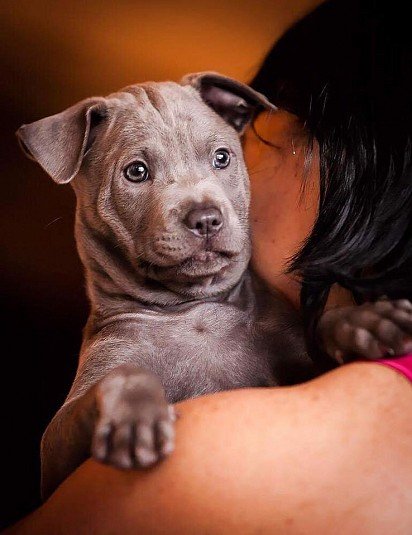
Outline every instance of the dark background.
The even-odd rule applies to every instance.
[[[1,470],[3,493],[0,514],[0,528],[15,521],[39,504],[39,442],[44,428],[65,398],[75,373],[82,328],[86,320],[88,307],[85,297],[81,266],[77,257],[73,235],[75,199],[70,187],[57,186],[32,162],[25,158],[18,148],[14,133],[19,126],[58,112],[85,97],[106,94],[130,83],[147,80],[179,79],[184,73],[205,70],[216,70],[244,81],[252,77],[266,51],[287,26],[321,0],[233,0],[200,4],[192,1],[69,0],[0,2],[0,130],[1,200],[0,223],[1,285],[1,360],[3,372],[1,376]]]

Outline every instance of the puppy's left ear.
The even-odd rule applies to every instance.
[[[203,101],[215,111],[241,135],[247,126],[258,112],[264,110],[268,110],[277,111],[278,108],[274,105],[262,94],[256,91],[250,87],[238,81],[213,72],[202,72],[186,75],[181,81],[181,85],[190,85],[198,90]]]

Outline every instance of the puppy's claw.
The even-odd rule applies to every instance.
[[[169,455],[174,451],[175,432],[173,423],[166,420],[158,421],[157,428],[157,439],[160,452],[163,458]]]
[[[174,405],[169,405],[168,408],[169,417],[172,422],[175,422],[179,417],[180,419],[180,414],[178,410],[176,409]]]
[[[134,465],[130,454],[132,441],[132,427],[128,424],[121,424],[113,433],[111,443],[111,448],[108,461],[111,464],[121,469],[130,469]]]
[[[152,450],[146,448],[140,447],[135,448],[135,455],[137,463],[141,468],[146,468],[154,464],[158,459],[157,454]]]
[[[111,424],[107,423],[101,423],[97,424],[93,438],[92,445],[91,449],[93,457],[100,461],[104,461],[108,454],[109,450],[109,444],[110,436],[112,432],[112,428]]]

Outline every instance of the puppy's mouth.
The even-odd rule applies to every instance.
[[[213,282],[216,282],[224,277],[225,272],[232,262],[235,255],[230,253],[221,252],[206,250],[196,251],[193,255],[172,266],[161,266],[141,260],[139,265],[146,270],[146,275],[157,280],[166,281],[186,282],[191,283],[194,279],[213,278]]]
[[[220,252],[203,250],[196,253],[176,266],[176,273],[178,274],[196,277],[209,276],[218,273],[230,264],[231,259],[229,254]]]

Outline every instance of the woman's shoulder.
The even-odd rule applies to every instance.
[[[355,533],[361,525],[363,534],[390,533],[395,525],[400,533],[409,533],[412,520],[410,493],[412,486],[412,466],[410,453],[412,446],[412,388],[410,382],[395,370],[375,363],[357,362],[341,367],[304,384],[291,387],[246,389],[223,392],[178,403],[176,450],[171,456],[149,471],[119,471],[88,460],[66,480],[43,506],[9,533],[18,534],[62,533],[61,518],[65,519],[64,533],[190,533],[250,533],[258,530],[263,533],[322,533],[338,522],[340,533]]]

